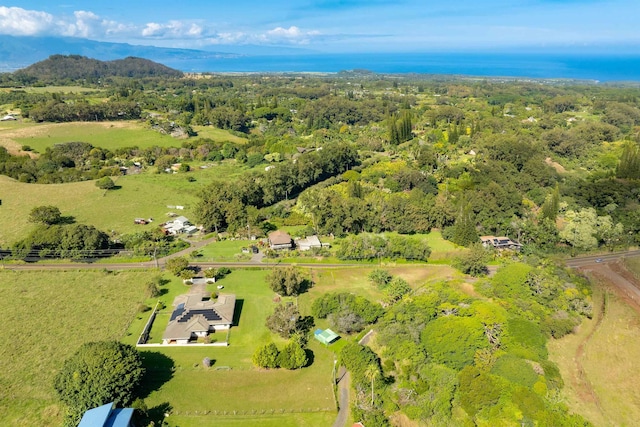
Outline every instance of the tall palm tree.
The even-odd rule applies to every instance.
[[[377,365],[373,363],[372,363],[367,366],[367,367],[364,373],[365,378],[366,378],[371,381],[371,404],[373,407],[374,401],[374,383],[376,379],[380,377],[380,371]]]

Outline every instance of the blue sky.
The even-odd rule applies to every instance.
[[[260,45],[297,47],[323,52],[367,52],[523,49],[532,50],[579,49],[622,49],[640,51],[640,34],[636,22],[640,13],[640,1],[636,0],[404,0],[287,0],[238,1],[206,0],[143,0],[75,1],[28,0],[16,2],[3,2],[0,6],[0,34],[21,35],[49,35],[79,37],[97,40],[172,47],[183,47],[214,50],[236,45]]]

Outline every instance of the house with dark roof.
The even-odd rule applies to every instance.
[[[507,249],[514,250],[520,250],[522,246],[521,244],[513,241],[507,237],[483,236],[480,237],[483,246],[486,248],[492,247],[499,250]]]
[[[209,299],[207,294],[184,294],[177,297],[174,301],[174,310],[171,315],[170,319],[163,336],[163,344],[187,344],[193,340],[206,337],[211,333],[221,330],[227,330],[232,326],[236,299],[235,294],[220,294],[216,300]]]
[[[85,412],[78,426],[79,427],[131,427],[131,419],[134,412],[134,408],[113,408],[113,403],[109,403],[99,407],[91,409]]]
[[[293,246],[292,239],[290,235],[284,231],[280,230],[276,230],[268,234],[268,239],[270,248],[275,250],[282,249],[291,249]]]

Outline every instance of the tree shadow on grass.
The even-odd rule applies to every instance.
[[[308,348],[304,350],[307,358],[307,364],[303,367],[308,367],[312,365],[314,361],[315,357],[314,352]]]
[[[146,416],[142,420],[147,423],[139,425],[149,425],[162,426],[165,419],[166,415],[170,414],[173,408],[167,401],[158,405],[148,409]]]
[[[74,224],[76,221],[74,216],[68,215],[70,216],[61,216],[57,222],[56,223],[56,224],[65,225]]]
[[[148,397],[151,392],[156,391],[172,378],[175,368],[175,363],[171,358],[161,353],[152,351],[141,351],[140,353],[143,363],[145,369],[145,373],[140,386],[140,397],[143,398]]]
[[[244,301],[243,299],[236,299],[232,326],[236,326],[236,328],[239,324],[240,319],[242,310],[243,309]]]

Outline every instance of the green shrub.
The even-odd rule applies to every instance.
[[[252,361],[254,365],[258,367],[270,369],[278,367],[278,359],[279,351],[274,343],[270,343],[258,348],[254,353],[252,357]]]
[[[513,355],[507,354],[498,359],[491,370],[491,373],[498,375],[508,380],[513,383],[529,388],[533,387],[538,379],[538,375],[534,371],[532,367],[528,362]]]

